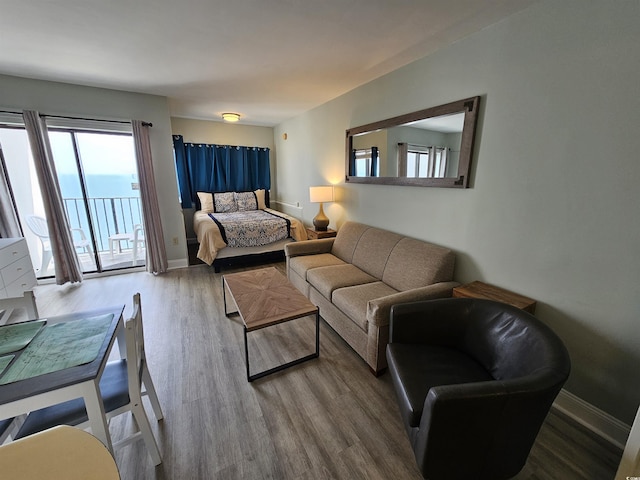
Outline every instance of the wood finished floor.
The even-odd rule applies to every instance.
[[[42,317],[115,304],[126,304],[125,314],[131,314],[132,294],[141,292],[148,362],[166,418],[157,423],[148,409],[163,458],[162,466],[154,467],[141,441],[116,451],[116,458],[123,480],[163,479],[181,480],[192,479],[421,479],[401,421],[388,373],[375,379],[364,362],[325,323],[321,324],[321,357],[249,384],[245,376],[242,326],[238,317],[225,317],[222,303],[221,276],[205,265],[172,271],[160,276],[138,273],[86,280],[77,286],[44,285],[36,288],[37,304]],[[516,478],[532,480],[613,479],[622,452],[552,410],[540,433],[525,468]],[[251,370],[266,368],[313,351],[314,325],[312,317],[250,333]],[[111,421],[112,436],[116,439],[132,429],[132,419],[125,414]],[[284,263],[271,264],[284,272]]]

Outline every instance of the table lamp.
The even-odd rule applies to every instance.
[[[323,202],[332,202],[334,199],[334,191],[333,186],[313,186],[309,188],[310,196],[310,201],[313,203],[320,203],[318,214],[313,218],[313,224],[316,231],[326,231],[329,224],[329,218],[324,214],[323,207]]]

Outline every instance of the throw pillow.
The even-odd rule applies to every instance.
[[[235,192],[235,198],[237,205],[238,211],[243,211],[258,210],[258,203],[256,195],[254,192]]]
[[[211,193],[203,192],[197,192],[197,193],[201,206],[200,210],[206,213],[210,213],[214,212],[213,196]]]
[[[234,212],[238,211],[237,204],[235,198],[234,192],[224,192],[220,193],[213,193],[214,205],[214,211],[218,213],[227,213]]]
[[[254,191],[257,201],[257,208],[263,211],[266,207],[265,195],[265,191],[264,189],[261,189]]]

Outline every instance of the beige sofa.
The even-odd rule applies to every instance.
[[[452,289],[459,284],[452,281],[455,258],[452,250],[384,230],[353,222],[346,222],[339,231],[336,237],[291,243],[285,246],[287,274],[290,281],[318,307],[322,317],[367,363],[374,374],[379,375],[387,366],[385,350],[389,335],[389,315],[393,304],[451,296]]]

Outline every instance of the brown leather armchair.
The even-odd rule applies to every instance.
[[[487,300],[467,299],[443,299],[394,305],[391,310],[390,339],[386,352],[389,367],[402,417],[419,467],[424,477],[431,480],[480,479],[500,480],[515,476],[525,464],[532,446],[554,400],[568,377],[570,370],[570,358],[561,340],[550,328],[530,314],[509,305]]]

